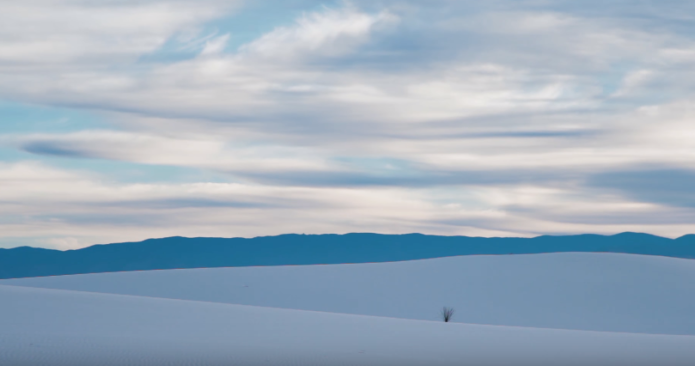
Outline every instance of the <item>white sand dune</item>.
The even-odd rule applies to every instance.
[[[130,272],[21,279],[0,281],[4,284],[193,300],[297,309],[427,320],[437,320],[442,305],[456,308],[455,321],[470,323],[587,330],[666,334],[695,334],[695,261],[691,260],[639,255],[584,253],[498,256],[469,256],[394,263],[311,266],[256,267]]]
[[[695,337],[556,330],[458,324],[278,309],[226,304],[9,286],[0,287],[0,365],[25,366],[72,366],[245,365],[289,366],[294,365],[320,366],[343,365],[405,366],[471,365],[482,366],[512,365],[516,366],[613,365],[649,366],[658,365],[680,366],[691,365],[695,357]]]

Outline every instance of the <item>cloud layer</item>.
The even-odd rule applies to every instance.
[[[487,1],[401,1],[325,3],[305,0],[280,5],[265,1],[249,4],[238,1],[136,1],[36,0],[0,6],[0,99],[31,109],[47,107],[89,113],[94,123],[76,129],[45,128],[46,122],[8,115],[8,126],[36,123],[37,129],[0,129],[1,232],[0,247],[26,242],[44,246],[77,247],[93,243],[172,235],[203,236],[250,236],[294,232],[316,233],[361,231],[518,236],[588,232],[611,233],[628,230],[675,236],[695,231],[693,198],[688,185],[695,175],[693,88],[695,55],[690,2],[613,2],[608,6],[593,2]],[[163,167],[179,169],[185,178],[158,174]],[[126,170],[142,172],[149,177],[138,182]],[[278,20],[277,13],[293,14],[294,19]]]

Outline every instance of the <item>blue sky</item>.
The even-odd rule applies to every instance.
[[[695,130],[693,103],[695,76],[694,4],[687,1],[489,1],[363,1],[121,0],[32,0],[0,7],[0,108],[0,247],[27,245],[66,249],[93,244],[168,236],[253,236],[285,233],[410,232],[449,235],[508,236],[636,231],[674,237],[695,231]]]

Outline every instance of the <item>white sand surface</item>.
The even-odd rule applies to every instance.
[[[368,264],[225,268],[131,272],[5,280],[0,283],[15,285],[227,303],[437,321],[442,306],[455,307],[454,322],[552,328],[661,334],[695,334],[695,261],[664,257],[599,253],[561,253],[554,254],[487,256],[467,256],[404,262]]]
[[[556,330],[513,327],[472,325],[268,308],[239,305],[9,286],[0,286],[0,365],[25,366],[109,366],[208,365],[329,366],[334,365],[417,366],[460,365],[556,366],[617,365],[644,366],[662,365],[677,366],[692,365],[695,355],[695,337]]]

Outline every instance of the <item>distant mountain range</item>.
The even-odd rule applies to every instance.
[[[176,237],[146,240],[141,242],[96,245],[82,249],[65,251],[27,247],[0,250],[0,279],[92,273],[145,270],[192,268],[321,264],[387,262],[465,255],[489,255],[567,252],[602,252],[653,255],[683,258],[695,258],[695,235],[688,235],[675,239],[636,233],[624,233],[611,236],[591,235],[561,236],[542,236],[534,238],[490,238],[455,236],[434,236],[418,234],[390,235],[355,233],[342,235],[303,235],[293,234],[251,238],[192,238]]]

